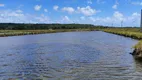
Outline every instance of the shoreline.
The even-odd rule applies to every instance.
[[[65,32],[73,32],[86,31],[95,31],[95,29],[58,29],[56,30],[0,30],[0,37],[5,37],[16,36],[29,35],[43,34],[52,33]]]
[[[142,33],[140,32],[135,31],[131,31],[127,28],[124,28],[124,30],[120,28],[114,29],[116,28],[108,28],[98,29],[92,28],[94,29],[87,28],[89,29],[59,29],[51,30],[53,29],[45,30],[0,30],[0,37],[6,37],[15,36],[30,35],[43,34],[52,33],[67,32],[72,32],[87,31],[101,31],[109,33],[118,35],[130,38],[139,40],[139,41],[134,47],[133,46],[134,50],[131,54],[137,59],[142,59]],[[125,29],[128,29],[126,32]]]
[[[106,32],[109,33],[118,35],[130,38],[135,39],[140,41],[133,47],[134,49],[132,53],[129,53],[133,55],[136,60],[141,60],[142,62],[142,33],[140,32],[133,32],[132,30],[132,32],[128,30],[129,31],[124,31],[126,30],[122,31],[118,29],[116,30],[113,28],[109,29],[101,29],[100,31]]]

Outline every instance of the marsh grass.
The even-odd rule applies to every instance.
[[[58,29],[54,30],[50,29],[48,30],[0,30],[0,37],[13,36],[25,35],[29,35],[40,34],[52,33],[63,32],[67,32],[80,31],[91,31],[95,29]]]
[[[141,40],[133,47],[136,49],[142,49],[142,40]]]
[[[127,37],[132,37],[130,38],[141,40],[142,38],[142,34],[139,29],[140,28],[105,28],[100,30],[102,30],[102,31],[111,33],[124,36]]]

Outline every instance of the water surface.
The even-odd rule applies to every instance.
[[[131,55],[129,53],[133,51],[132,46],[134,46],[137,42],[138,41],[132,39],[116,35],[98,31],[94,31],[90,32],[72,32],[58,33],[44,34],[23,36],[7,37],[1,37],[0,40],[0,80],[17,80],[15,79],[24,80],[142,80],[142,66],[141,62],[135,61]]]

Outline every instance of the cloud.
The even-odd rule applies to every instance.
[[[83,16],[79,18],[82,20],[85,20],[85,17]]]
[[[130,3],[134,5],[138,5],[142,6],[142,2],[136,1],[138,2],[132,2]]]
[[[113,9],[117,9],[117,5],[116,4],[112,6]]]
[[[139,16],[140,18],[140,14],[136,12],[131,15],[133,16]]]
[[[69,17],[68,16],[64,16],[63,19],[63,21],[70,21]]]
[[[114,9],[117,9],[119,4],[117,0],[116,0],[115,4],[111,7]]]
[[[6,5],[4,4],[0,4],[0,7],[4,7]]]
[[[90,20],[94,22],[96,21],[96,19],[92,17],[89,17]]]
[[[34,9],[37,11],[39,11],[40,10],[42,6],[40,5],[35,5]]]
[[[140,24],[140,14],[136,12],[132,13],[131,15],[126,17],[127,16],[125,16],[121,13],[119,11],[115,11],[112,16],[108,17],[92,17],[92,16],[87,18],[89,19],[86,21],[90,20],[91,22],[89,23],[92,23],[96,25],[99,25],[110,26],[114,25],[118,27],[121,26],[121,22],[123,21],[123,26],[139,26]]]
[[[35,20],[38,20],[38,23],[48,23],[49,22],[49,18],[43,14],[42,14],[39,16],[35,17]]]
[[[57,11],[59,7],[59,6],[56,5],[52,8]]]
[[[104,4],[106,2],[103,0],[97,0],[97,3],[100,4]]]
[[[24,12],[23,11],[19,9],[20,10],[16,10],[16,12],[20,13]]]
[[[124,20],[125,20],[123,14],[118,11],[116,11],[115,13],[114,11],[113,17],[121,21]]]
[[[68,16],[63,16],[61,20],[58,22],[63,23],[72,23],[72,22]]]
[[[135,12],[133,14],[127,18],[127,20],[130,24],[131,22],[131,25],[139,25],[140,23],[140,19],[141,15],[139,13]]]
[[[88,4],[92,4],[92,1],[90,0],[87,1]]]
[[[99,11],[95,11],[97,10],[93,9],[89,6],[85,7],[77,7],[78,12],[84,14],[86,16],[91,16],[97,13],[97,12],[101,12]]]
[[[46,9],[44,9],[44,12],[48,12],[48,10]]]
[[[27,14],[23,13],[23,11],[18,10],[12,11],[14,10],[0,10],[0,23],[49,23],[50,21],[48,17],[44,15],[39,15]]]
[[[70,7],[65,7],[61,9],[63,10],[61,11],[65,11],[69,13],[73,13],[75,11],[74,8]]]
[[[111,17],[103,17],[105,18],[99,17],[95,18],[93,17],[89,17],[89,19],[93,22],[94,22],[99,25],[105,25],[105,26],[109,25],[109,26],[113,24],[114,23],[117,25],[119,25],[121,21],[126,21],[126,20],[123,14],[118,11],[115,11]]]

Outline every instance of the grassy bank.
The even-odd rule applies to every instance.
[[[140,32],[140,28],[105,28],[103,29],[99,29],[102,31],[114,34],[121,35],[127,37],[128,37],[139,40],[139,42],[134,46],[134,50],[132,54],[133,55],[134,55],[136,59],[142,59],[142,33]]]
[[[40,34],[51,33],[64,32],[68,32],[81,31],[91,31],[95,29],[58,29],[54,30],[48,29],[50,30],[0,30],[0,37],[14,36],[25,35],[29,35]]]
[[[130,38],[141,40],[142,38],[142,33],[141,33],[139,28],[105,28],[100,30],[102,30],[102,31],[111,33],[124,36],[127,37],[132,37]]]

